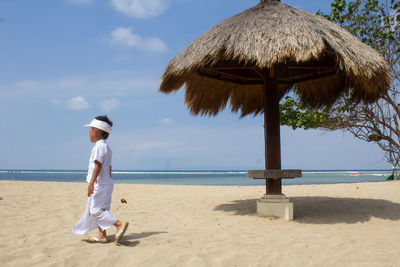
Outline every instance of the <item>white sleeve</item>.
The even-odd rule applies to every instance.
[[[95,145],[93,156],[93,161],[97,161],[101,163],[102,164],[104,163],[104,159],[106,158],[107,149],[106,146],[102,145],[97,145],[96,147]]]

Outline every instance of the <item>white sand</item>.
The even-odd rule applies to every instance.
[[[284,193],[294,201],[295,220],[290,222],[279,219],[257,217],[255,213],[255,201],[264,193],[264,187],[227,187],[130,185],[116,184],[111,212],[121,220],[128,220],[131,224],[121,246],[117,246],[113,243],[103,244],[89,244],[81,240],[86,237],[72,234],[71,229],[84,210],[86,201],[86,184],[66,183],[0,181],[0,189],[0,266],[197,266],[400,266],[400,182],[299,186],[284,186]],[[109,229],[109,240],[114,240],[115,229]],[[129,203],[121,204],[120,198],[125,198]]]

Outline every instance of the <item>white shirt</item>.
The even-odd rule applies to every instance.
[[[112,161],[112,152],[105,140],[98,140],[95,144],[91,152],[88,169],[87,180],[88,184],[91,180],[95,165],[96,160],[102,164],[102,167],[100,171],[99,175],[97,179],[97,184],[102,185],[108,184],[112,184],[113,182],[110,175],[110,169]]]

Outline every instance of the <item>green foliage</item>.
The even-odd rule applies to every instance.
[[[382,54],[392,68],[398,72],[400,48],[400,1],[396,0],[381,1],[375,0],[356,0],[347,2],[346,0],[334,0],[331,4],[331,14],[323,14],[320,10],[317,13],[346,29],[366,44],[374,48]],[[301,128],[305,129],[318,128],[329,130],[343,128],[347,128],[340,123],[345,120],[346,116],[355,108],[351,102],[349,96],[345,94],[332,108],[321,110],[310,110],[300,104],[298,98],[295,92],[294,96],[286,96],[280,105],[281,113],[281,125],[285,125],[294,129]],[[376,141],[381,140],[372,135],[369,141]]]
[[[329,111],[305,111],[305,109],[300,103],[296,101],[292,98],[288,96],[286,96],[283,103],[280,105],[281,117],[281,125],[285,125],[289,126],[293,129],[302,128],[307,129],[320,127],[320,125],[326,124],[329,120]]]
[[[280,105],[281,113],[281,125],[286,125],[294,129],[301,128],[305,129],[314,128],[329,130],[343,129],[352,133],[355,137],[368,142],[374,142],[384,151],[387,161],[392,164],[395,170],[400,168],[400,47],[400,0],[333,0],[330,14],[317,13],[346,29],[366,44],[377,50],[384,57],[391,68],[393,81],[387,93],[375,103],[369,105],[352,103],[349,94],[343,95],[332,107],[321,110],[311,110],[301,105],[297,94],[285,97]],[[395,171],[391,178],[400,178]]]

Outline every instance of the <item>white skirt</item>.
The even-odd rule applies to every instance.
[[[113,190],[114,184],[102,185],[95,184],[94,193],[88,197],[88,199],[85,212],[77,223],[73,226],[72,232],[76,234],[88,234],[89,231],[96,229],[99,227],[103,230],[107,229],[114,225],[117,220],[110,212],[111,201],[111,197]]]

